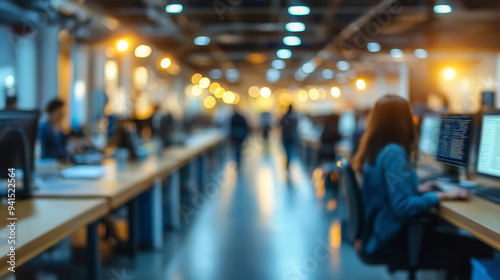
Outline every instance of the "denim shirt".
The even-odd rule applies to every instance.
[[[374,165],[367,163],[364,164],[364,172],[362,180],[362,194],[365,207],[365,218],[367,234],[364,239],[364,248],[367,254],[373,253],[389,242],[394,239],[400,234],[407,219],[426,212],[439,203],[438,195],[434,192],[429,192],[422,195],[418,195],[418,187],[419,181],[414,168],[408,161],[408,156],[405,149],[399,145],[392,143],[384,147],[378,155]]]

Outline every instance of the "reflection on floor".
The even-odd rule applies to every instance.
[[[222,178],[218,191],[206,195],[211,199],[193,216],[187,217],[186,225],[181,232],[166,232],[166,246],[162,252],[144,252],[134,261],[127,258],[115,258],[111,263],[106,265],[106,279],[167,279],[219,280],[246,279],[250,280],[349,279],[404,279],[404,274],[391,277],[384,267],[369,267],[361,264],[350,244],[342,243],[340,223],[337,218],[336,203],[330,191],[325,191],[321,184],[313,184],[311,178],[298,161],[294,161],[288,174],[283,168],[283,153],[278,141],[265,145],[255,138],[251,138],[246,145],[241,169],[238,173],[233,162],[229,162],[223,172],[212,177]],[[319,170],[313,175],[319,180]]]

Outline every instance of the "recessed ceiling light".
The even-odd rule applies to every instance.
[[[390,51],[390,55],[394,58],[402,58],[404,55],[403,51],[400,49],[391,49]]]
[[[280,77],[280,74],[279,70],[271,68],[271,69],[268,70],[266,74],[266,78],[269,82],[273,82],[273,83],[278,81]]]
[[[310,12],[310,8],[306,6],[290,6],[288,9],[288,13],[291,15],[297,15],[295,16],[304,15],[308,15]]]
[[[222,71],[219,69],[213,69],[209,71],[209,76],[213,79],[220,79],[222,76]]]
[[[283,43],[288,46],[297,46],[301,44],[301,39],[299,37],[295,36],[287,36],[283,38]]]
[[[334,71],[330,69],[323,69],[321,73],[323,78],[326,79],[332,79],[334,76]]]
[[[286,49],[281,49],[277,51],[277,54],[276,52],[278,58],[283,59],[287,59],[291,57],[292,56],[292,52],[290,50]]]
[[[181,13],[183,9],[183,5],[181,4],[168,4],[165,9],[167,13],[171,13],[173,14],[177,13]]]
[[[228,81],[233,83],[238,81],[239,79],[239,71],[236,69],[228,69],[225,74]]]
[[[381,47],[379,43],[375,42],[371,42],[367,44],[367,48],[369,52],[379,52],[381,49]]]
[[[285,25],[286,30],[290,32],[301,32],[305,30],[305,24],[301,22],[290,22]]]
[[[350,66],[350,64],[346,61],[338,61],[337,64],[337,68],[342,71],[346,71],[349,70]]]
[[[210,42],[210,38],[206,36],[199,36],[194,39],[194,43],[195,45],[204,46],[208,45]]]
[[[313,72],[316,69],[316,65],[313,61],[309,61],[303,65],[302,68],[303,71],[308,74]]]
[[[282,60],[274,60],[273,62],[272,60],[271,66],[276,69],[284,69],[286,65],[286,63]]]
[[[424,49],[417,49],[414,51],[414,55],[418,58],[426,58],[427,56],[427,51]]]
[[[450,5],[435,5],[433,9],[435,13],[442,14],[451,13],[452,11],[452,9]]]

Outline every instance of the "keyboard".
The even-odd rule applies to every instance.
[[[500,188],[496,188],[481,186],[478,187],[471,191],[471,193],[475,195],[491,201],[500,204]]]

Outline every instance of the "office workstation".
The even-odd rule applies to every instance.
[[[139,279],[248,280],[398,279],[500,279],[500,44],[496,37],[500,5],[492,0],[380,1],[226,1],[0,0],[0,220],[0,280],[92,279],[109,280]]]

